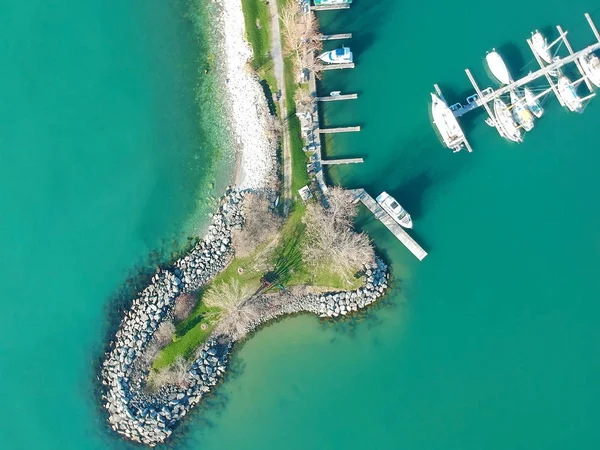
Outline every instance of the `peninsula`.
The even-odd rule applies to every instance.
[[[225,192],[205,234],[184,256],[156,272],[151,281],[137,296],[123,318],[106,354],[102,367],[103,402],[112,429],[129,440],[152,446],[165,441],[180,421],[223,378],[231,348],[258,327],[283,315],[308,312],[323,318],[332,318],[352,313],[371,304],[386,293],[389,277],[387,266],[376,256],[368,237],[353,230],[353,220],[356,214],[355,193],[336,187],[326,187],[322,176],[309,169],[313,152],[305,152],[301,129],[296,110],[306,110],[314,106],[307,77],[296,79],[296,74],[319,70],[313,55],[321,46],[315,14],[294,0],[221,1],[220,14],[223,87],[238,157],[236,184]]]

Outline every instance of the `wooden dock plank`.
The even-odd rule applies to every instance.
[[[325,160],[321,160],[321,164],[324,165],[331,165],[346,164],[363,163],[365,159],[361,158],[346,158],[344,159],[337,159]]]
[[[359,201],[370,210],[373,215],[388,228],[401,243],[421,262],[427,255],[427,252],[388,214],[364,189],[354,190],[356,201]]]
[[[359,132],[361,128],[360,126],[350,126],[348,127],[326,128],[321,128],[317,131],[321,134],[330,134],[334,133],[351,132]]]
[[[336,101],[347,100],[356,99],[358,98],[358,94],[354,93],[350,94],[342,94],[335,96],[333,96],[317,97],[316,100],[322,102],[327,102]]]
[[[324,35],[322,34],[317,36],[317,39],[321,41],[339,40],[346,39],[351,39],[352,37],[352,33],[339,33],[341,34]]]
[[[348,9],[350,8],[350,4],[336,4],[332,5],[313,5],[309,8],[313,11],[322,11],[333,10],[344,9]]]
[[[321,70],[326,71],[330,70],[351,69],[355,68],[355,64],[353,63],[341,63],[339,64],[331,64],[325,65],[321,67]]]

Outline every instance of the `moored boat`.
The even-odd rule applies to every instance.
[[[493,103],[494,111],[496,118],[498,132],[504,137],[515,142],[522,142],[521,132],[510,111],[505,103],[500,98],[496,97]]]
[[[532,33],[531,42],[535,52],[541,58],[548,64],[552,64],[552,55],[550,51],[550,48],[546,39],[537,29],[536,31]]]
[[[580,98],[576,93],[576,89],[567,77],[563,75],[561,75],[558,80],[557,84],[557,88],[560,96],[564,103],[570,111],[579,113],[583,111],[583,104]]]
[[[538,118],[539,118],[543,115],[544,111],[535,95],[533,93],[528,87],[524,87],[524,93],[525,99],[527,106],[532,113]]]
[[[318,58],[324,62],[330,64],[336,64],[349,63],[353,62],[353,55],[349,47],[343,47],[322,53]]]
[[[347,4],[348,4],[352,3],[352,0],[314,0],[314,4],[317,6],[326,5]]]
[[[499,82],[503,84],[509,84],[513,81],[511,76],[505,63],[500,55],[495,49],[486,54],[486,60],[488,67],[490,71]]]
[[[517,123],[521,126],[527,131],[530,131],[534,126],[534,119],[532,114],[529,109],[525,105],[525,98],[520,97],[516,91],[510,90],[510,96],[513,116]]]
[[[432,104],[431,109],[433,121],[445,145],[455,151],[459,151],[463,146],[464,134],[452,110],[436,95],[432,93]]]
[[[596,87],[600,87],[600,58],[595,54],[590,52],[586,55],[580,57],[579,59],[586,76]]]
[[[394,198],[384,191],[375,199],[385,211],[400,225],[405,228],[411,229],[413,225],[411,217],[408,213]]]

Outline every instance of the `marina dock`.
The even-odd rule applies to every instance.
[[[574,63],[582,77],[575,81],[566,80],[574,91],[580,82],[585,82],[590,94],[586,96],[574,94],[579,102],[579,113],[582,104],[590,99],[595,95],[593,91],[594,87],[586,75],[582,66],[586,62],[580,58],[600,49],[600,35],[589,14],[584,13],[597,42],[575,52],[567,39],[567,32],[557,25],[559,37],[550,44],[541,37],[546,43],[547,53],[556,44],[563,42],[569,54],[565,56],[550,55],[542,58],[536,49],[535,43],[539,46],[539,40],[534,42],[534,37],[540,38],[541,34],[537,31],[535,36],[525,39],[540,67],[540,68],[514,81],[509,78],[509,82],[496,89],[488,87],[482,90],[469,69],[465,69],[466,74],[475,90],[475,94],[468,97],[465,105],[458,103],[451,104],[446,101],[438,85],[434,85],[437,95],[445,104],[455,118],[460,118],[465,114],[479,107],[484,107],[489,117],[486,121],[490,125],[498,129],[501,136],[520,142],[519,137],[507,132],[504,116],[497,118],[488,104],[498,98],[507,94],[511,94],[511,100],[519,92],[519,88],[526,87],[526,85],[541,78],[545,78],[550,87],[538,96],[541,97],[552,90],[562,106],[567,106],[566,101],[561,94],[555,81],[559,78],[564,81],[561,69],[568,64]],[[450,120],[446,122],[438,120],[444,113],[444,105],[437,107],[438,121],[434,121],[435,126],[443,128],[446,134],[444,144],[458,152],[462,147],[466,147],[468,151],[472,151],[458,123]],[[573,111],[573,103],[572,99],[569,108]],[[508,105],[509,111],[514,105]]]
[[[420,262],[427,256],[427,252],[386,212],[364,189],[352,190],[355,196],[354,203],[358,203],[360,201],[374,216],[378,220],[385,225],[388,229]]]
[[[322,41],[339,40],[348,39],[352,38],[352,33],[340,33],[342,34],[322,35],[322,34],[318,36],[317,37],[318,40]]]
[[[338,101],[356,99],[358,98],[358,94],[354,93],[352,94],[345,94],[333,95],[322,97],[316,97],[316,100],[320,102],[325,102]]]
[[[347,127],[325,128],[321,128],[317,131],[321,134],[331,134],[335,133],[352,132],[358,132],[362,129],[361,128],[360,126],[351,126]]]
[[[361,158],[346,158],[344,159],[337,159],[325,160],[321,160],[321,164],[324,165],[335,165],[346,164],[363,163],[365,159]]]
[[[311,5],[310,8],[313,11],[326,11],[331,10],[348,9],[350,8],[350,4],[346,3],[344,4],[320,5]]]
[[[321,70],[325,71],[332,70],[351,69],[355,68],[355,64],[353,63],[339,63],[335,64],[328,64],[321,66]]]

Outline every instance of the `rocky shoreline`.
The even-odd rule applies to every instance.
[[[146,373],[138,374],[136,360],[141,355],[160,324],[172,315],[176,297],[182,293],[194,291],[207,283],[231,261],[233,254],[231,239],[232,230],[244,224],[240,206],[245,193],[235,190],[228,190],[204,238],[185,256],[175,262],[172,269],[157,272],[150,283],[139,295],[123,319],[102,365],[103,404],[108,412],[108,421],[113,430],[132,441],[152,446],[165,441],[179,422],[223,376],[231,349],[237,337],[215,332],[197,353],[196,357],[185,377],[185,381],[177,386],[164,386],[155,393],[146,392],[143,385]],[[388,285],[387,265],[377,259],[375,263],[365,266],[366,284],[353,291],[322,294],[266,294],[252,299],[253,306],[259,311],[258,320],[248,324],[247,333],[269,321],[287,314],[309,312],[324,318],[343,316],[368,306],[384,294]]]

